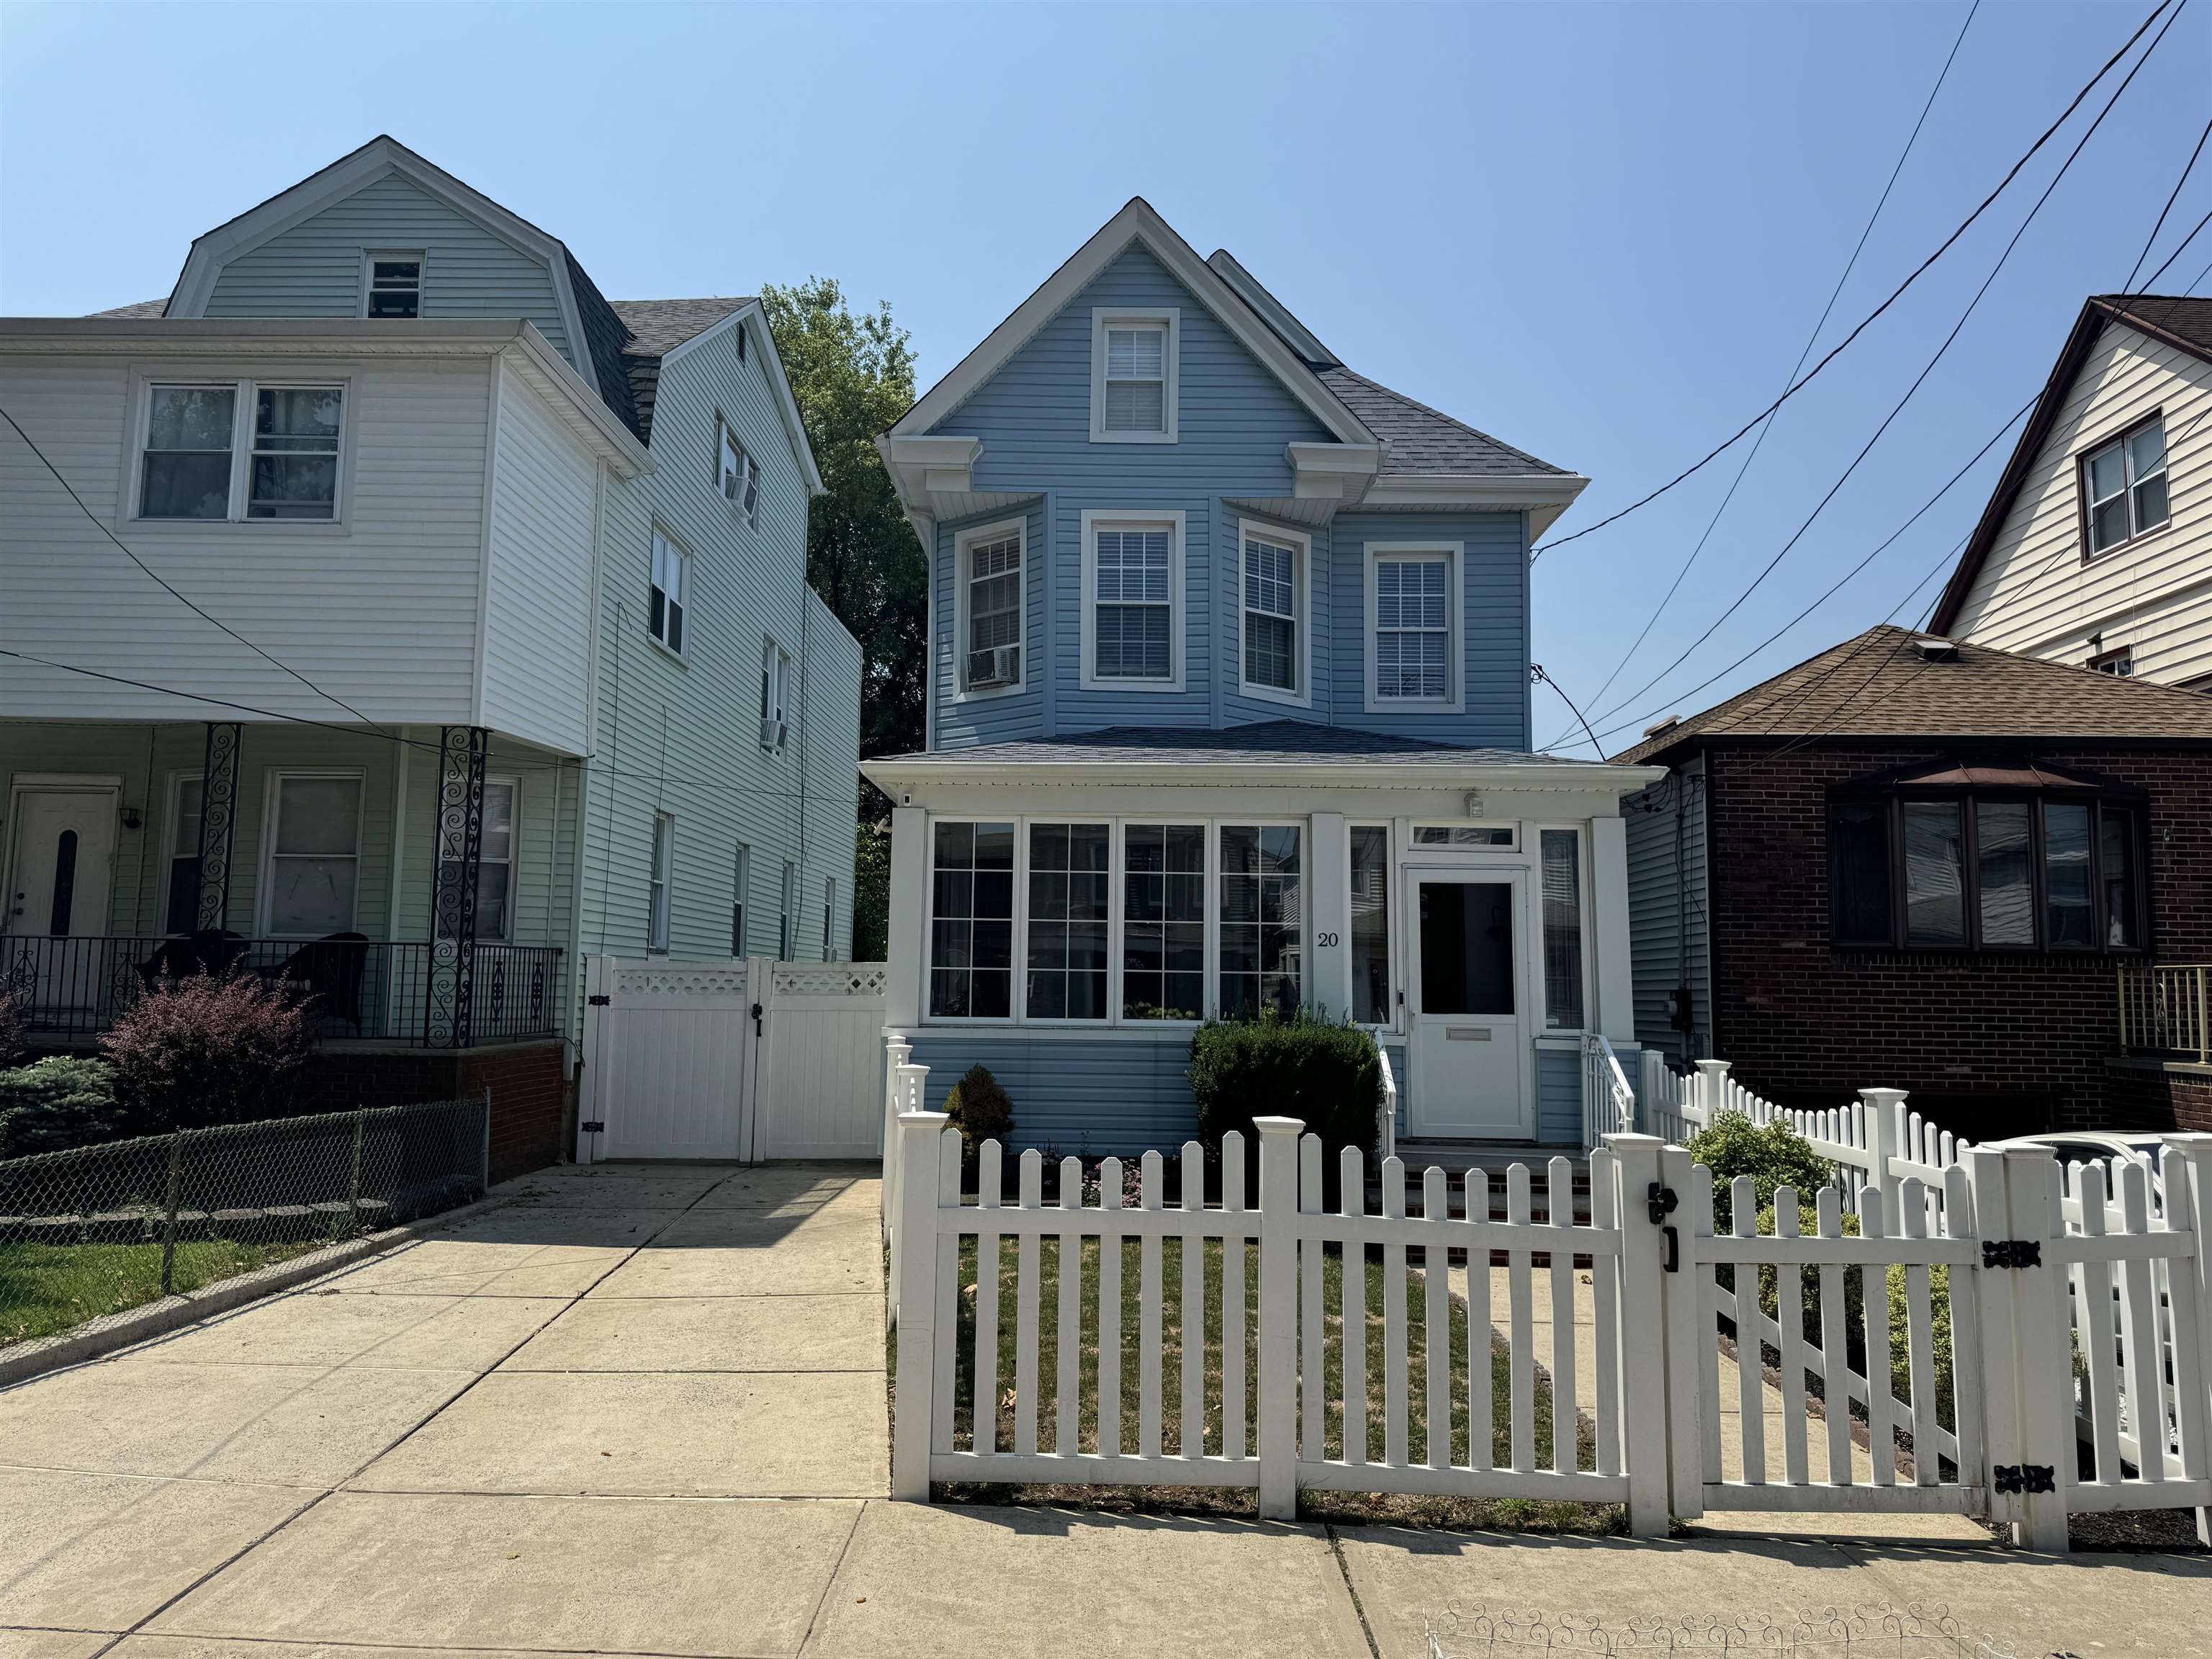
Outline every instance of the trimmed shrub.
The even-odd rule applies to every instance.
[[[200,975],[154,988],[122,1017],[100,1040],[114,1066],[116,1096],[135,1134],[286,1116],[294,1109],[295,1078],[313,1044],[306,1010],[301,1002],[246,975],[219,979]]]
[[[1247,1188],[1256,1190],[1259,1146],[1253,1120],[1261,1115],[1295,1116],[1322,1142],[1325,1187],[1334,1194],[1340,1150],[1356,1146],[1370,1162],[1377,1146],[1377,1114],[1382,1099],[1381,1052],[1371,1033],[1302,1011],[1285,1017],[1269,1010],[1254,1020],[1209,1021],[1194,1036],[1188,1073],[1198,1115],[1199,1139],[1217,1164],[1223,1136],[1234,1129],[1246,1136]]]
[[[1003,1141],[1014,1125],[1011,1100],[988,1068],[979,1063],[972,1066],[948,1094],[945,1110],[962,1136],[963,1163],[971,1170],[975,1165],[981,1143],[988,1139]]]
[[[1834,1166],[1819,1157],[1803,1138],[1780,1119],[1759,1126],[1741,1112],[1725,1112],[1686,1144],[1694,1161],[1707,1166],[1712,1172],[1715,1231],[1724,1234],[1733,1227],[1730,1183],[1740,1176],[1751,1176],[1759,1207],[1769,1210],[1779,1186],[1793,1186],[1803,1200],[1835,1180]]]
[[[0,1067],[13,1066],[23,1053],[23,1021],[14,999],[5,991],[0,991]]]
[[[112,1066],[106,1060],[82,1054],[55,1054],[25,1066],[0,1072],[0,1158],[16,1158],[114,1139],[125,1134],[127,1122],[115,1099]]]

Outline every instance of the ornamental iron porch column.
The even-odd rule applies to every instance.
[[[429,1048],[466,1048],[471,1042],[477,880],[481,855],[487,730],[477,726],[446,726],[441,732],[431,940],[425,1010],[425,1042]]]
[[[206,726],[198,860],[198,891],[195,926],[200,932],[220,932],[226,927],[230,869],[237,802],[239,766],[242,746],[242,724],[209,722]]]

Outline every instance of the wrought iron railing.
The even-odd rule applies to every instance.
[[[2212,965],[2128,964],[2118,969],[2118,992],[2121,1045],[2124,1053],[2191,1058],[2201,1064],[2212,1064]]]
[[[248,975],[305,999],[319,1040],[362,1040],[422,1047],[432,1043],[432,945],[337,937],[313,940],[252,939],[204,934],[164,938],[12,936],[0,939],[0,985],[33,1038],[78,1038],[102,1032],[154,987],[199,973]],[[474,951],[468,1045],[476,1046],[560,1035],[562,1022],[562,951],[556,947],[478,944]]]

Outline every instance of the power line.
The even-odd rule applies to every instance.
[[[1974,1],[1889,176],[1830,295],[1790,371],[1785,376],[1784,396],[1805,365],[1849,280],[1909,158],[1978,9],[1980,0]],[[1594,705],[1599,702],[1649,636],[1717,526],[1771,432],[1777,416],[1769,415],[1700,537],[1676,573],[1660,604],[1650,612],[1642,629],[1591,699]]]
[[[1692,465],[1643,497],[1596,523],[1541,545],[1534,550],[1532,562],[1547,551],[1590,534],[1642,508],[1698,472],[1740,440],[1823,370],[1881,315],[1965,234],[2087,97],[2093,90],[2175,0],[2161,0],[2139,27],[2075,96],[2064,110],[2008,172],[1997,185],[1918,267],[1808,374],[1718,446]]]
[[[322,697],[368,724],[375,724],[343,700],[329,692],[200,606],[162,577],[108,528],[78,495],[67,478],[7,410],[0,406],[0,415],[51,474],[88,520],[146,575],[198,616]]]
[[[1599,714],[1601,720],[1648,692],[1687,659],[1744,604],[1794,548],[1860,466],[1949,349],[2057,186],[2185,8],[2188,0],[2182,0],[2089,125],[2020,224],[1949,333],[1859,452],[1803,521],[1751,582],[1677,657],[1613,709]]]
[[[2206,125],[2129,274],[2122,292],[2132,293],[2136,276],[2155,242],[2157,236],[2203,149],[2208,138],[2212,138],[2212,118],[2209,118]],[[2190,238],[2184,239],[2183,246],[2197,234],[2192,230]]]
[[[1560,686],[1547,674],[1541,665],[1531,662],[1532,679],[1550,686],[1561,698],[1583,727],[1598,759],[1601,761],[1605,758],[1602,748],[1580,710]]]

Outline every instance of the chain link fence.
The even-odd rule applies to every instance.
[[[300,1257],[481,1197],[489,1182],[489,1097],[424,1103],[196,1129],[0,1161],[0,1350],[63,1334],[168,1296]]]

